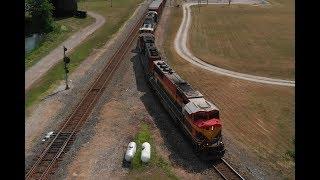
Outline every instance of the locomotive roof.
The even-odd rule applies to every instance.
[[[145,24],[154,24],[154,17],[150,16],[146,16],[144,23]]]
[[[203,96],[200,92],[193,89],[189,83],[184,80],[173,70],[163,61],[161,60],[159,61],[154,61],[156,65],[168,78],[169,79],[176,85],[178,90],[185,95],[188,99],[190,98],[194,98],[203,97]]]
[[[149,5],[149,9],[158,9],[158,8],[161,4],[163,0],[155,0]]]
[[[193,98],[188,100],[190,100],[190,102],[185,105],[184,108],[189,114],[192,114],[201,111],[208,111],[206,112],[212,111],[214,110],[219,111],[219,110],[215,105],[208,101],[207,101],[203,98]]]
[[[150,25],[150,26],[154,26],[155,22],[154,24],[154,19],[149,17],[147,18],[146,18],[143,24],[143,26]]]
[[[146,16],[146,18],[153,18],[157,15],[155,11],[149,11]]]
[[[159,14],[155,11],[148,11],[147,16],[149,15],[153,15],[154,16]]]
[[[142,33],[138,36],[141,38],[142,37],[145,42],[150,43],[155,41],[155,38],[153,34],[149,33]]]
[[[150,55],[151,56],[156,57],[154,56],[159,56],[159,53],[157,49],[154,44],[155,43],[147,43],[146,46],[146,48],[148,52]]]
[[[139,29],[142,30],[149,30],[153,31],[154,29],[154,28],[153,24],[143,24],[143,26]]]

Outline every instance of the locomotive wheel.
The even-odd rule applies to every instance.
[[[201,155],[201,148],[198,144],[194,143],[193,144],[193,150],[196,155],[196,156],[200,157]]]

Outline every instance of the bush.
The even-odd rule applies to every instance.
[[[295,151],[293,150],[287,150],[286,155],[292,158],[293,159],[295,159]]]
[[[54,6],[47,0],[28,0],[26,1],[28,8],[28,12],[31,16],[31,26],[36,28],[35,33],[44,32],[49,32],[53,30],[54,26],[52,14],[54,9]]]

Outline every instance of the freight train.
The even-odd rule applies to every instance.
[[[175,122],[180,125],[181,128],[190,139],[192,142],[198,155],[202,158],[209,160],[219,159],[223,157],[225,150],[221,132],[222,128],[221,122],[219,116],[219,109],[212,103],[206,100],[200,92],[193,89],[191,85],[180,77],[163,59],[163,58],[156,48],[155,43],[154,28],[152,32],[148,31],[140,31],[138,42],[138,46],[140,55],[140,61],[144,71],[147,81]],[[158,3],[158,7],[161,8],[161,11],[150,7],[149,10],[156,11],[158,15],[161,13],[163,7],[162,3]],[[157,15],[157,19],[161,17]]]

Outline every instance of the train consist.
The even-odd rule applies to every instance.
[[[145,73],[146,78],[151,87],[158,96],[160,100],[175,122],[180,125],[184,132],[191,140],[197,153],[203,158],[207,160],[219,159],[224,156],[225,151],[221,133],[222,127],[219,115],[219,109],[212,103],[206,100],[200,92],[193,89],[190,84],[181,78],[162,58],[155,45],[155,38],[153,34],[161,14],[165,1],[159,0],[150,4],[144,25],[140,29],[140,33],[138,43],[141,64]],[[150,14],[154,14],[156,18],[152,19]],[[147,30],[145,27],[152,27],[152,29]]]

